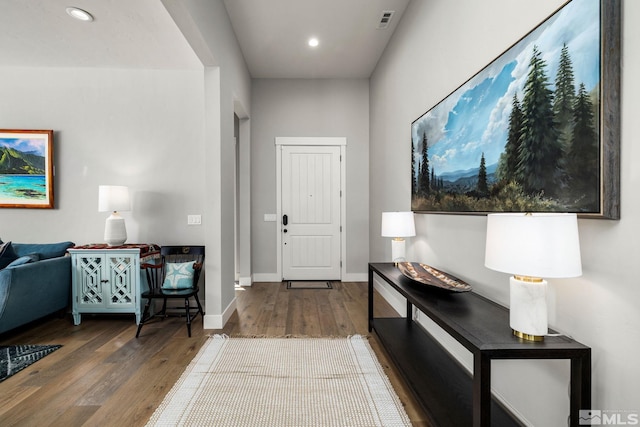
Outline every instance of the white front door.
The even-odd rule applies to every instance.
[[[281,183],[281,195],[282,271],[284,280],[340,280],[341,276],[341,182],[340,157],[341,149],[337,146],[282,146]]]

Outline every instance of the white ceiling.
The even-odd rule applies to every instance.
[[[163,68],[181,68],[201,65],[168,13],[159,0],[0,0],[0,66],[66,67]],[[69,4],[90,11],[96,19],[90,23],[82,22],[67,16],[66,9]]]
[[[161,2],[157,0],[0,0],[0,66],[134,68],[193,68],[201,65]],[[369,77],[410,0],[223,0],[251,74],[255,78],[350,78]],[[69,4],[90,11],[95,18],[94,22],[86,23],[71,19],[64,11]],[[377,28],[383,10],[394,10],[395,14],[387,30]],[[312,50],[306,43],[310,36],[319,37],[320,45]]]
[[[369,77],[375,67],[407,5],[410,0],[223,0],[252,77],[257,78],[348,78]],[[394,10],[395,14],[387,29],[376,29],[384,10]],[[310,48],[306,43],[311,36],[317,37],[321,43],[315,48]]]

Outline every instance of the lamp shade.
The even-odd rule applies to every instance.
[[[130,204],[129,189],[125,186],[99,185],[99,197],[98,208],[99,212],[129,211],[131,208]]]
[[[411,237],[416,235],[415,228],[414,216],[413,212],[382,212],[381,237]]]
[[[501,213],[488,215],[485,257],[485,266],[494,270],[521,276],[527,276],[539,278],[561,278],[576,277],[582,274],[577,218],[576,214],[562,213]]]

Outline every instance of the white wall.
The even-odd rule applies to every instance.
[[[106,215],[97,211],[98,184],[128,185],[132,191],[133,211],[121,213],[126,220],[129,242],[143,242],[163,244],[189,243],[202,244],[204,239],[201,227],[187,226],[186,214],[203,212],[204,158],[193,154],[203,152],[203,70],[140,70],[33,68],[0,68],[0,127],[11,129],[54,129],[54,160],[56,172],[54,186],[55,209],[0,209],[0,236],[4,241],[33,242],[47,242],[71,240],[78,244],[102,242]]]
[[[282,280],[277,277],[276,242],[279,222],[264,222],[264,214],[276,214],[276,160],[275,137],[310,137],[331,136],[347,138],[346,157],[346,240],[347,252],[343,259],[348,277],[342,280],[365,280],[368,258],[368,207],[369,99],[368,79],[324,80],[290,79],[254,79],[252,89],[252,122],[251,126],[252,142],[251,152],[252,166],[252,255],[255,280]]]
[[[384,261],[390,257],[390,243],[379,236],[380,213],[385,210],[410,210],[410,124],[510,46],[565,2],[559,0],[523,1],[504,0],[470,1],[412,1],[371,79],[370,252],[372,261]],[[640,411],[640,389],[636,384],[640,374],[636,354],[640,349],[640,312],[638,305],[640,294],[635,269],[640,252],[634,238],[640,231],[640,201],[636,193],[640,178],[636,165],[640,160],[640,152],[634,148],[640,125],[633,117],[640,111],[639,89],[636,77],[640,71],[640,54],[635,46],[640,39],[640,28],[632,23],[640,19],[640,2],[624,0],[623,7],[621,189],[622,208],[620,221],[580,219],[579,224],[584,275],[576,279],[551,281],[550,325],[593,348],[593,409]],[[416,216],[417,236],[408,243],[408,256],[415,261],[425,262],[452,273],[473,284],[477,291],[503,304],[508,305],[508,276],[484,268],[485,216],[428,215]],[[538,426],[565,426],[568,409],[568,363],[555,361],[496,362],[493,379],[497,391],[531,423]],[[455,347],[456,352],[468,363],[469,355]]]
[[[234,173],[235,151],[233,139],[234,110],[247,121],[250,114],[251,80],[222,1],[191,0],[178,2],[167,0],[163,3],[183,33],[204,66],[194,70],[114,69],[0,68],[0,128],[17,129],[54,129],[56,170],[55,189],[56,210],[0,209],[0,237],[6,241],[38,242],[72,240],[79,244],[103,241],[105,213],[97,213],[97,187],[101,184],[129,185],[133,193],[133,211],[122,215],[127,219],[128,242],[154,242],[160,244],[203,244],[207,246],[205,328],[221,328],[234,310]],[[187,226],[187,214],[202,214],[202,226]],[[249,132],[244,131],[245,141],[249,141]]]
[[[205,190],[202,194],[207,215],[203,220],[207,250],[206,271],[207,283],[205,328],[221,328],[235,309],[234,214],[235,149],[234,140],[234,112],[246,120],[251,116],[250,96],[251,80],[222,0],[188,0],[184,1],[162,0],[165,6],[191,46],[205,66],[204,91],[204,151],[194,155],[203,155],[206,160],[204,171]],[[249,135],[247,131],[244,140],[249,141]],[[244,164],[242,170],[248,170]]]

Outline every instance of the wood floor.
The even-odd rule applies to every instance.
[[[188,338],[184,318],[171,318],[145,325],[139,339],[135,338],[136,326],[132,315],[83,315],[81,324],[74,327],[70,315],[45,319],[36,324],[0,336],[0,345],[19,344],[63,344],[61,348],[22,371],[0,383],[0,426],[116,426],[120,427],[143,426],[210,334],[223,333],[233,336],[346,336],[354,334],[367,335],[367,283],[334,283],[333,290],[287,290],[284,283],[256,283],[250,288],[237,291],[237,309],[223,330],[203,330],[200,317],[193,324],[192,338]],[[414,426],[427,426],[424,414],[408,392],[373,334],[369,341],[397,392]],[[396,317],[395,311],[376,293],[376,316]]]

